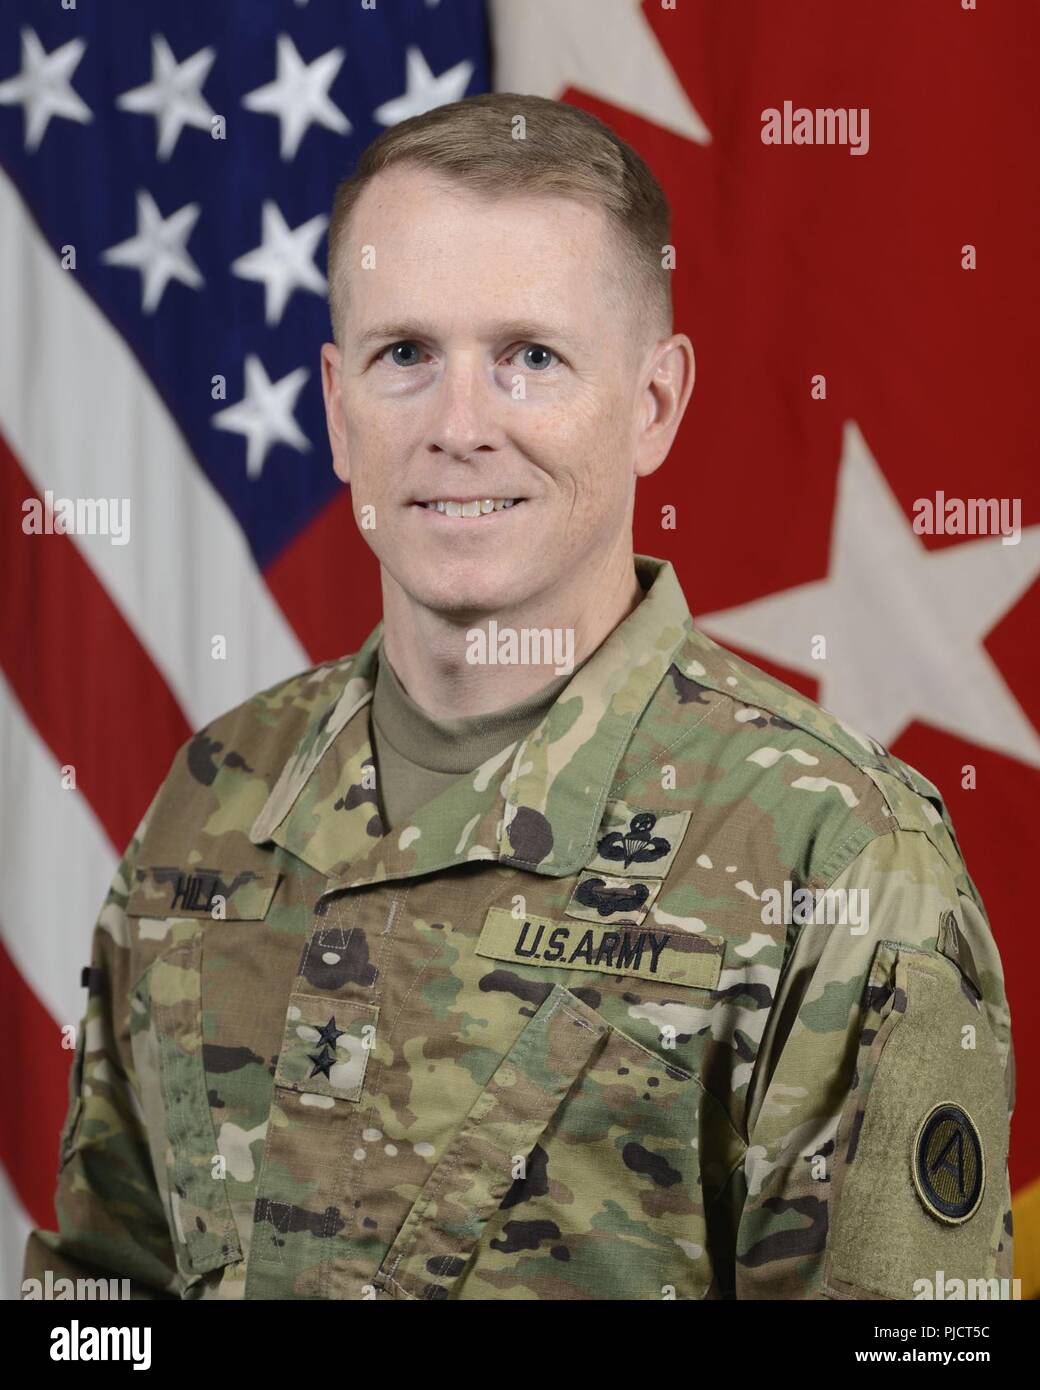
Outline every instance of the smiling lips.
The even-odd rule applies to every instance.
[[[426,510],[436,512],[449,517],[464,518],[473,518],[511,508],[524,499],[504,498],[476,498],[467,500],[455,499],[441,499],[417,503]]]

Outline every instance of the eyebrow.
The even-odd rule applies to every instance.
[[[484,337],[492,340],[511,339],[535,342],[555,341],[570,348],[582,345],[580,341],[556,325],[528,320],[504,320],[487,327]],[[362,348],[378,341],[391,342],[415,339],[427,340],[436,339],[437,334],[432,325],[421,321],[395,321],[375,325],[354,338],[354,343]]]

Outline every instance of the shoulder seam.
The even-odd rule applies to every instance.
[[[865,781],[869,790],[882,804],[886,804],[884,795],[868,774],[868,768],[888,773],[900,780],[897,772],[876,759],[857,761],[844,749],[807,725],[790,719],[781,711],[766,704],[745,701],[728,691],[718,690],[712,685],[703,687],[737,705],[750,709],[763,709],[781,719],[808,739],[814,740],[837,755]],[[679,749],[718,707],[713,701],[692,723],[685,726],[678,735],[654,756],[648,759],[628,775],[623,781],[612,783],[611,791],[620,793],[633,779],[660,764],[667,755]],[[669,669],[673,667],[682,675],[681,670],[673,660]],[[875,834],[885,834],[888,830],[879,828]],[[909,787],[918,795],[915,788]]]
[[[799,720],[791,718],[781,710],[763,702],[744,700],[728,691],[716,691],[716,693],[736,704],[749,709],[764,709],[782,720],[807,738],[814,740],[831,750],[850,766],[865,776],[868,767],[883,771],[892,771],[875,756],[868,755],[865,751],[863,759],[856,759],[844,748],[818,730]],[[824,710],[823,706],[818,707],[835,719],[831,711]]]
[[[837,877],[853,864],[862,852],[875,841],[887,834],[893,834],[894,830],[884,830],[872,826],[860,819],[854,825],[850,833],[833,852],[818,876],[821,881],[816,886],[823,888],[831,886]],[[851,846],[856,847],[849,853]]]
[[[762,709],[774,715],[807,737],[815,740],[839,755],[846,763],[863,773],[868,766],[899,776],[888,764],[885,759],[864,749],[862,757],[853,754],[822,732],[809,726],[802,717],[793,718],[778,707],[775,700],[761,700],[754,691],[751,698],[746,699],[734,691],[723,687],[705,671],[703,677],[687,676],[674,658],[671,664],[683,677],[738,705],[748,708]],[[813,704],[831,719],[838,721],[840,716],[752,664],[744,661],[714,641],[713,646],[727,658],[740,663],[735,669],[746,667],[757,677],[769,682],[783,692],[798,700]],[[887,753],[889,760],[895,756]]]

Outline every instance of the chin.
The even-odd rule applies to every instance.
[[[526,595],[525,587],[508,557],[497,557],[489,562],[454,562],[429,567],[417,565],[414,560],[403,568],[401,580],[402,586],[425,607],[461,621],[474,620],[515,606],[523,602]]]

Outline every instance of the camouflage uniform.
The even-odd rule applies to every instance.
[[[1008,1008],[996,944],[936,788],[881,746],[695,631],[671,566],[639,557],[647,597],[587,662],[539,726],[384,835],[372,780],[369,715],[378,627],[357,655],[286,680],[220,718],[183,746],[120,866],[94,932],[87,1007],[61,1140],[57,1232],[31,1234],[25,1275],[104,1273],[131,1278],[136,1295],[190,1298],[630,1299],[911,1297],[915,1279],[1010,1277],[1012,1245],[1006,1157],[1014,1084]],[[869,890],[869,926],[777,921],[765,906],[786,890]]]

